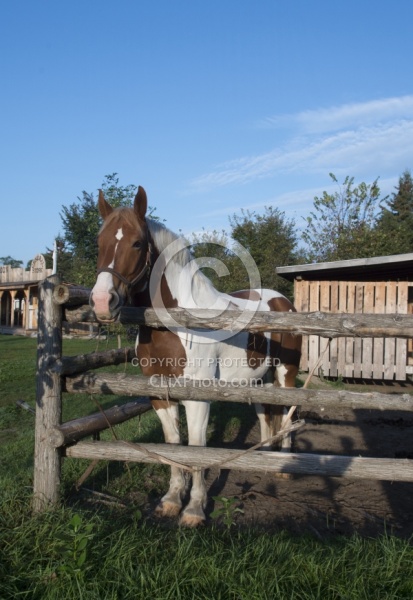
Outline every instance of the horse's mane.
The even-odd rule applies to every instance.
[[[191,253],[189,249],[187,240],[183,237],[173,232],[160,222],[147,217],[146,221],[155,246],[158,252],[161,253],[165,251],[168,256],[168,246],[173,243],[173,253],[167,258],[180,267],[185,267],[190,264],[191,280],[191,286],[197,288],[197,292],[201,294],[209,293],[215,296],[220,294],[216,289],[211,281],[197,266],[197,261]]]
[[[171,260],[183,266],[187,265],[193,257],[192,257],[185,239],[173,232],[160,222],[147,217],[146,221],[155,246],[159,253],[161,253],[167,249],[169,245],[175,242],[174,248],[179,248],[179,252],[174,252],[174,256],[171,256]]]

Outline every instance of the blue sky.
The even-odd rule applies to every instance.
[[[347,174],[370,184],[379,175],[383,195],[392,191],[404,169],[413,169],[413,37],[411,33],[413,10],[412,0],[290,0],[210,0],[206,2],[195,0],[134,0],[4,1],[0,3],[1,226],[0,255],[27,261],[53,243],[54,236],[61,231],[60,207],[74,203],[83,190],[96,194],[106,174],[118,172],[122,186],[132,183],[146,187],[150,203],[171,229],[185,232],[228,228],[228,217],[243,208],[261,212],[266,205],[277,206],[300,225],[312,207],[314,196],[330,189],[329,171],[342,180]]]

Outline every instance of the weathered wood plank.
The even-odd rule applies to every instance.
[[[396,354],[396,341],[394,337],[387,337],[384,341],[384,379],[392,380],[395,372]],[[397,312],[397,282],[386,282],[386,299],[385,312],[393,314]]]
[[[221,467],[257,473],[286,473],[304,475],[315,475],[329,477],[342,477],[360,479],[377,479],[391,481],[413,481],[413,460],[405,459],[382,459],[331,455],[301,454],[261,451],[242,453],[238,450],[162,444],[135,444],[119,441],[112,442],[80,442],[74,446],[66,448],[65,453],[67,457],[119,461],[153,463],[161,462],[164,458],[189,467],[206,468]]]
[[[106,410],[102,413],[97,413],[69,421],[51,430],[49,438],[52,445],[57,448],[77,441],[89,435],[102,431],[146,412],[152,408],[150,401],[146,398],[141,398],[132,402],[126,403],[120,406],[116,406]]]
[[[64,319],[68,324],[85,323],[97,323],[95,315],[91,307],[83,304],[79,306],[64,306]]]
[[[299,281],[295,280],[294,284],[297,290],[298,294],[299,302],[296,303],[296,308],[299,313],[308,312],[308,298],[309,282],[303,280]],[[309,336],[305,335],[302,338],[302,346],[301,367],[304,371],[308,371],[309,349]]]
[[[82,305],[88,302],[91,290],[91,289],[82,286],[62,284],[58,284],[54,287],[53,294],[53,299],[55,303],[60,304],[64,304],[68,306],[75,306]]]
[[[303,408],[328,407],[336,406],[357,409],[395,410],[413,411],[413,397],[409,394],[386,394],[375,392],[359,393],[342,390],[316,390],[299,388],[257,387],[235,386],[220,380],[192,380],[185,378],[166,378],[158,375],[153,377],[117,375],[105,373],[99,374],[91,372],[76,376],[66,377],[66,391],[76,393],[101,394],[115,394],[135,396],[147,396],[174,401],[181,401],[186,399],[252,403],[264,403],[288,406],[299,405]]]
[[[308,343],[309,350],[308,363],[308,368],[309,372],[313,372],[316,367],[319,360],[320,354],[320,337],[316,335],[310,335]],[[311,312],[320,310],[319,297],[319,289],[320,285],[318,281],[310,281],[309,284],[309,309]]]
[[[319,344],[319,349],[321,361],[321,371],[323,375],[328,376],[330,371],[330,355],[329,340],[326,338],[321,338]],[[330,303],[330,289],[331,285],[330,281],[321,281],[320,284],[320,305],[319,309],[323,312],[331,312]]]
[[[404,381],[406,378],[407,354],[407,340],[396,338],[396,353],[395,376],[396,381]],[[408,282],[404,281],[405,282],[398,282],[397,291],[397,307],[396,312],[399,314],[408,314]]]
[[[60,359],[62,351],[62,308],[54,302],[52,296],[54,287],[58,279],[56,275],[42,281],[39,287],[37,367],[36,384],[36,407],[35,430],[34,467],[34,485],[33,508],[34,512],[40,512],[49,506],[57,503],[59,498],[61,452],[50,443],[49,431],[60,425],[62,412],[61,391],[61,377],[52,370],[53,361]]]
[[[373,379],[382,379],[384,367],[384,344],[385,340],[381,339],[374,339],[373,356]],[[375,313],[379,313],[383,314],[385,312],[386,300],[386,282],[377,282],[375,290]]]
[[[346,361],[345,351],[346,347],[346,338],[341,336],[338,340],[338,375],[343,377],[345,375]],[[346,282],[339,282],[339,310],[342,315],[348,312],[347,305],[347,286]]]
[[[370,379],[372,377],[373,361],[373,338],[364,338],[362,346],[362,377]],[[374,313],[374,298],[375,286],[374,282],[366,282],[364,290],[364,298],[363,313]]]
[[[339,339],[335,338],[330,341],[330,368],[329,373],[330,377],[337,377],[338,373],[338,340]],[[339,313],[339,285],[338,281],[331,281],[331,300],[330,311],[333,313]]]
[[[229,310],[222,312],[209,309],[192,309],[188,311],[182,308],[164,309],[157,310],[141,307],[142,308],[122,307],[120,314],[120,322],[124,324],[145,324],[152,327],[176,327],[177,321],[181,327],[232,331],[235,321],[241,322],[245,321],[245,329],[254,332],[275,331],[283,333],[291,333],[299,335],[314,335],[331,338],[344,336],[359,337],[382,337],[391,336],[405,338],[413,337],[413,315],[364,314],[360,315],[323,313],[318,311],[307,313],[283,313],[258,311],[254,313],[250,311]],[[81,311],[86,318],[91,312],[90,307],[81,307]],[[68,310],[66,310],[66,319],[71,322]]]
[[[407,296],[408,300],[407,305],[407,314],[413,314],[413,286],[408,281],[407,286]],[[407,362],[410,367],[413,363],[413,339],[411,338],[407,340]]]
[[[354,364],[353,377],[360,378],[362,373],[362,338],[355,338],[354,343]],[[364,282],[357,282],[355,289],[355,314],[363,313],[364,297]]]
[[[70,375],[84,372],[89,370],[111,365],[116,365],[131,362],[136,356],[135,349],[128,347],[118,349],[114,349],[103,352],[95,352],[73,356],[66,356],[56,361],[53,367],[53,371],[62,375]]]
[[[142,309],[125,307],[121,309],[120,322],[125,323],[145,323],[154,327],[175,327],[177,320],[183,328],[196,328],[219,329],[231,331],[235,320],[245,319],[247,329],[254,332],[265,331],[275,331],[299,334],[311,334],[327,337],[349,336],[356,337],[372,337],[399,336],[405,338],[413,336],[413,315],[388,315],[346,314],[334,315],[330,313],[312,312],[306,314],[256,311],[254,318],[252,312],[229,310],[222,313],[208,309],[193,309],[189,311],[179,308],[164,310]]]
[[[353,377],[354,359],[354,337],[346,337],[345,362],[344,377]],[[356,282],[347,282],[347,307],[348,313],[354,315],[355,311],[355,290]]]

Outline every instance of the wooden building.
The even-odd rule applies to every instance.
[[[32,261],[30,271],[23,268],[12,268],[9,266],[0,266],[0,333],[13,333],[17,332],[26,333],[37,329],[38,284],[48,276],[52,274],[52,269],[46,269],[45,257],[39,253]]]
[[[339,313],[371,313],[404,314],[413,312],[413,253],[398,255],[312,264],[281,267],[277,268],[277,274],[294,282],[294,302],[297,311],[310,312],[315,311]],[[320,362],[316,372],[327,377],[337,377],[405,381],[413,374],[413,341],[399,338],[374,338],[366,339],[340,338],[329,341],[318,336],[305,336],[303,343],[302,369],[310,371]]]

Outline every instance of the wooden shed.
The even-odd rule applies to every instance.
[[[294,282],[294,301],[296,310],[306,312],[318,311],[337,313],[371,313],[400,314],[413,313],[413,253],[397,255],[282,267],[277,268],[277,274]],[[303,344],[302,369],[311,371],[322,357],[318,370],[319,374],[329,377],[338,377],[404,381],[413,375],[413,341],[399,338],[372,338],[368,339],[340,338],[329,341],[318,336],[305,336]]]

